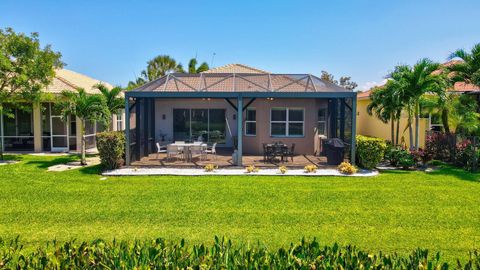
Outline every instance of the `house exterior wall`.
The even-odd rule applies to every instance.
[[[374,116],[375,115],[370,116],[367,111],[367,107],[371,100],[367,98],[363,98],[361,99],[357,99],[357,121],[356,130],[358,135],[363,135],[377,137],[382,138],[386,140],[391,140],[391,126],[390,122],[384,123]],[[408,123],[408,119],[406,115],[402,115],[400,122],[400,137],[399,142],[403,141],[402,140],[402,136],[408,148],[410,147],[409,142],[409,134],[408,129],[406,129]],[[419,136],[419,146],[424,147],[425,143],[425,139],[426,133],[429,129],[429,120],[426,118],[421,118],[419,124],[420,129]],[[415,133],[414,124],[413,126],[414,131]]]
[[[243,154],[260,155],[263,153],[263,143],[271,143],[277,141],[281,141],[289,145],[295,142],[295,154],[314,154],[314,138],[316,134],[318,109],[323,108],[327,108],[329,102],[325,99],[281,99],[269,100],[262,98],[258,98],[248,108],[255,108],[256,112],[256,136],[245,136],[245,125],[243,120]],[[228,123],[226,133],[227,140],[226,147],[233,147],[233,142],[232,135],[236,137],[237,131],[237,120],[233,117],[238,113],[235,109],[223,99],[213,99],[209,100],[197,99],[156,99],[155,104],[155,140],[160,142],[161,134],[165,136],[166,140],[173,140],[173,109],[225,109]],[[270,113],[271,109],[276,107],[297,108],[304,108],[304,136],[300,137],[274,137],[270,136]],[[251,99],[244,99],[242,104],[246,105]],[[232,99],[231,101],[236,105],[236,100]],[[245,120],[245,111],[242,119]],[[162,118],[165,114],[165,119]]]

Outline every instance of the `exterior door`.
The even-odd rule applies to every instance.
[[[63,120],[61,115],[55,114],[55,110],[51,110],[52,113],[50,117],[51,137],[51,152],[68,152],[69,150],[68,126]]]

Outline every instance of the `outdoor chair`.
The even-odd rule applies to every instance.
[[[173,158],[179,158],[177,157],[181,156],[182,152],[179,148],[178,146],[172,144],[167,146],[167,160],[171,160]]]
[[[161,144],[157,142],[156,144],[157,150],[156,160],[157,159],[159,159],[159,154],[162,153],[167,153],[167,151],[165,147],[160,145]]]
[[[198,144],[199,145],[194,145],[190,147],[190,153],[192,160],[195,157],[199,157],[202,161],[204,157],[204,147],[202,145]]]
[[[294,156],[295,144],[296,143],[292,143],[292,145],[290,149],[286,148],[284,153],[283,154],[283,155],[286,159],[287,163],[288,161],[288,157],[290,157],[293,163]]]
[[[216,147],[217,143],[214,143],[210,149],[208,146],[205,152],[206,155],[210,154],[214,156],[214,160],[216,160]]]

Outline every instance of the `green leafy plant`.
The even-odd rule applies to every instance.
[[[97,146],[100,157],[101,163],[104,168],[108,170],[116,169],[123,165],[124,160],[125,148],[125,137],[124,132],[119,131],[115,132],[104,132],[96,134]]]
[[[376,167],[380,162],[384,156],[384,153],[387,147],[385,140],[380,138],[370,137],[359,135],[357,135],[356,140],[358,161],[360,166],[367,169],[372,169]]]
[[[353,165],[348,162],[342,162],[337,168],[340,173],[350,175],[357,173],[358,169]]]
[[[410,154],[410,153],[406,153],[408,154],[403,156],[399,159],[399,166],[406,170],[411,168],[411,167],[415,165],[415,161],[413,155]]]
[[[385,158],[388,162],[389,160],[390,165],[396,167],[400,165],[400,160],[410,156],[410,153],[406,150],[400,147],[392,147],[386,151],[385,156]]]

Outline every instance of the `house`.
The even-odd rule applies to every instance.
[[[57,152],[80,151],[81,136],[76,132],[80,130],[79,123],[76,118],[71,117],[66,121],[63,120],[61,115],[53,102],[43,102],[39,104],[25,104],[26,110],[18,108],[12,108],[13,117],[8,117],[5,115],[0,115],[0,141],[5,151],[51,152]],[[58,69],[52,81],[43,91],[45,93],[53,97],[59,94],[64,90],[73,91],[80,87],[85,89],[89,94],[100,93],[94,86],[100,82],[109,88],[113,87],[109,84],[66,69]],[[100,123],[86,122],[86,149],[95,148],[95,133],[104,129]],[[114,114],[112,124],[114,130],[123,129],[122,112],[115,116]]]
[[[217,144],[226,151],[230,157],[235,153],[236,165],[242,165],[242,156],[247,155],[262,155],[264,144],[279,141],[289,145],[295,144],[295,153],[299,155],[318,155],[320,146],[319,138],[342,138],[349,146],[349,155],[354,162],[355,156],[355,119],[356,93],[325,81],[313,75],[307,74],[277,74],[240,64],[231,64],[215,68],[199,74],[171,73],[125,93],[126,103],[126,129],[127,148],[126,153],[127,166],[156,152],[155,143],[199,140]]]
[[[370,96],[372,89],[364,92],[359,92],[357,95],[357,121],[356,130],[358,134],[383,138],[387,140],[391,140],[391,127],[390,123],[384,123],[378,119],[375,115],[369,115],[367,111],[367,107],[370,103]],[[424,147],[425,143],[425,137],[428,131],[433,130],[442,130],[443,126],[439,115],[434,115],[431,114],[425,115],[420,119],[419,126],[420,127],[419,140],[420,147]],[[479,96],[480,92],[480,87],[462,82],[457,82],[449,91],[453,93],[475,95],[477,100],[480,100]],[[406,129],[408,121],[407,115],[403,111],[400,123],[400,135],[408,147],[409,141],[409,133]],[[457,60],[453,60],[443,64],[443,66],[448,66],[454,64]]]

